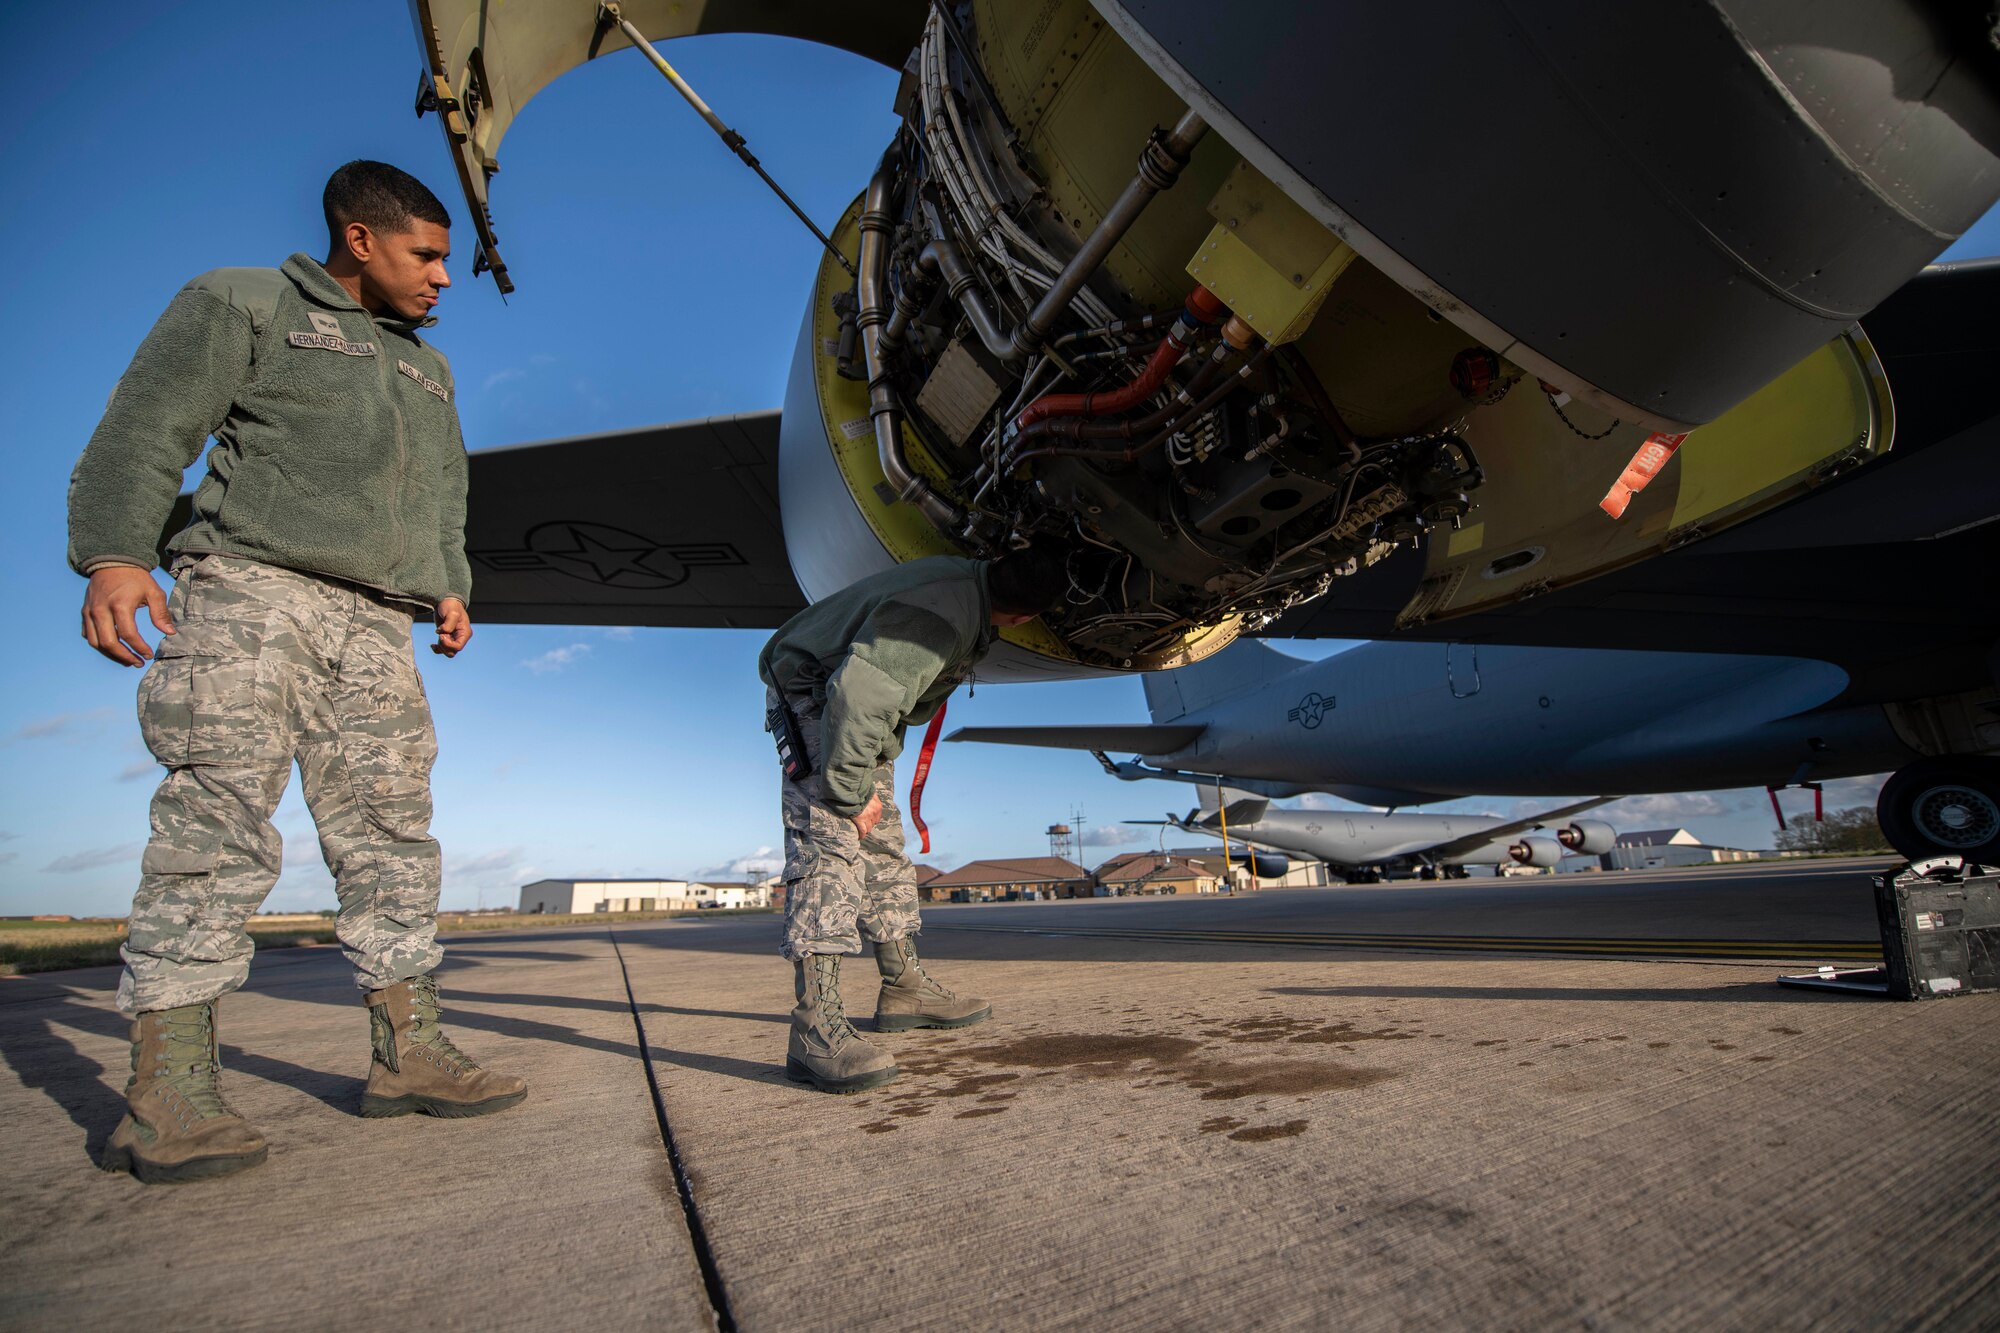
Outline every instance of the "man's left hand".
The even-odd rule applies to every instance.
[[[454,657],[466,647],[473,635],[473,628],[465,603],[455,598],[442,600],[436,607],[435,616],[437,639],[432,651],[447,657]]]

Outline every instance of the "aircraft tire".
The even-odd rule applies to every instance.
[[[1899,854],[1912,861],[1942,856],[1957,856],[1985,863],[2000,861],[2000,760],[1981,756],[1945,756],[1918,760],[1897,771],[1884,785],[1877,800],[1877,817],[1886,839]]]

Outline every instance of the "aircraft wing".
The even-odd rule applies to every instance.
[[[773,629],[808,604],[789,567],[778,505],[778,411],[768,411],[480,451],[470,454],[470,492],[466,547],[474,579],[472,614],[479,623],[509,623]],[[175,507],[161,542],[187,525],[191,497],[183,495]]]
[[[471,455],[471,494],[466,545],[474,576],[474,616],[484,622],[751,628],[775,628],[807,604],[789,566],[778,504],[778,411],[769,411],[481,451]]]
[[[1425,851],[1446,861],[1453,855],[1471,851],[1500,838],[1542,827],[1552,822],[1601,806],[1619,798],[1607,795],[1592,798],[1484,829],[1467,837],[1439,844]]]
[[[1178,752],[1194,742],[1207,729],[1201,724],[1096,724],[1079,726],[967,727],[953,732],[946,739],[953,742],[978,742],[1099,751],[1121,751],[1147,755],[1162,755]]]

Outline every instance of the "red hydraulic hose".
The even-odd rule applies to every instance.
[[[1121,387],[1103,392],[1051,394],[1034,401],[1017,417],[1017,426],[1025,427],[1045,418],[1065,416],[1095,416],[1121,413],[1145,401],[1157,393],[1186,349],[1170,334],[1157,345],[1140,375]]]
[[[1038,421],[1053,417],[1114,415],[1134,408],[1156,394],[1186,350],[1186,341],[1197,323],[1212,324],[1228,313],[1227,307],[1205,288],[1197,286],[1188,298],[1185,311],[1166,338],[1157,345],[1140,375],[1125,385],[1110,391],[1047,395],[1030,404],[1017,419],[1016,428],[1024,428]]]

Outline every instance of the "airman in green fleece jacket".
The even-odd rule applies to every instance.
[[[163,768],[126,939],[118,1005],[135,1019],[127,1115],[108,1143],[103,1164],[155,1182],[224,1174],[262,1162],[267,1144],[220,1096],[215,1022],[217,1001],[245,981],[253,947],[244,927],[278,878],[282,841],[270,822],[296,761],[339,900],[336,928],[368,1007],[373,1053],[361,1114],[475,1115],[517,1104],[527,1093],[522,1080],[478,1068],[438,1027],[436,922],[441,854],[429,831],[435,732],[412,654],[412,616],[435,618],[439,651],[452,656],[470,641],[470,573],[462,546],[468,472],[447,361],[419,337],[446,285],[449,214],[421,182],[386,164],[358,161],[336,170],[325,191],[329,258],[295,254],[279,269],[221,269],[198,277],[177,294],[124,373],[71,478],[69,560],[87,578],[83,637],[113,662],[148,666],[139,688],[141,734]],[[169,597],[153,578],[156,544],[185,470],[213,436],[190,523],[168,543],[176,583]],[[163,636],[155,655],[136,625],[141,605]]]
[[[1069,583],[1060,558],[1023,551],[990,563],[942,556],[915,560],[859,581],[797,614],[774,634],[759,657],[770,725],[795,731],[813,771],[782,782],[781,803],[786,843],[784,956],[795,964],[795,998],[787,1061],[787,1074],[829,1092],[852,1092],[879,1085],[899,1073],[890,1055],[860,1038],[846,1019],[838,991],[839,960],[870,940],[883,981],[875,1017],[877,1031],[969,1026],[991,1014],[986,1000],[954,994],[925,973],[913,939],[920,929],[914,868],[908,859],[893,790],[893,767],[909,724],[928,722],[992,646],[998,627],[1026,622],[1055,602]]]

